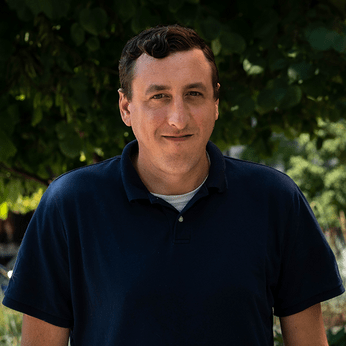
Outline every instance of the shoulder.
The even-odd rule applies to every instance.
[[[121,156],[117,156],[98,163],[78,168],[65,173],[54,180],[49,186],[45,194],[49,197],[67,197],[79,196],[85,193],[91,193],[94,191],[100,191],[100,189],[106,189],[108,185],[115,184],[119,178],[121,169],[120,166]]]
[[[237,184],[241,184],[242,186],[252,190],[257,190],[263,193],[277,193],[292,194],[300,193],[300,190],[293,180],[286,174],[274,168],[265,165],[243,160],[233,158],[225,156],[225,160],[226,172],[228,183],[232,185]]]

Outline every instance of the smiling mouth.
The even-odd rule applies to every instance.
[[[164,138],[171,139],[186,139],[191,137],[193,135],[191,134],[186,134],[188,135],[176,136],[163,136]]]
[[[167,141],[172,142],[178,143],[180,142],[184,142],[191,138],[193,136],[190,134],[186,135],[180,136],[163,136]]]

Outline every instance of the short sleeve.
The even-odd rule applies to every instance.
[[[293,199],[291,210],[289,211],[285,230],[279,280],[275,290],[275,298],[274,311],[275,315],[282,317],[294,314],[304,310],[318,303],[332,298],[343,293],[344,290],[334,255],[307,201],[297,186]]]
[[[54,325],[67,328],[73,325],[69,272],[68,250],[65,230],[54,196],[49,188],[44,195],[28,227],[20,248],[13,273],[7,289],[3,303],[6,306],[45,321]]]

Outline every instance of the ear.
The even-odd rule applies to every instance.
[[[219,97],[215,102],[215,120],[217,120],[219,115]],[[218,88],[218,92],[220,88],[220,86],[219,82],[217,86]]]
[[[215,101],[215,120],[217,120],[219,115],[219,99]]]
[[[130,101],[129,103],[128,99],[123,92],[122,89],[118,89],[119,97],[119,108],[121,116],[122,119],[125,124],[126,125],[130,127],[131,125],[131,118],[129,108]]]

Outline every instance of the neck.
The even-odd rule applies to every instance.
[[[138,153],[132,160],[134,166],[141,180],[150,192],[165,195],[181,195],[192,191],[202,184],[209,172],[209,168],[210,164],[206,154],[202,156],[196,164],[187,171],[165,171],[156,167],[156,166],[151,163],[142,163]]]

